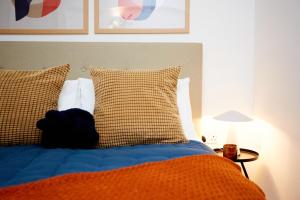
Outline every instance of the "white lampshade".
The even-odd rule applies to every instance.
[[[254,120],[249,117],[237,111],[231,110],[232,111],[228,111],[219,115],[215,116],[214,119],[222,121],[233,122],[248,122]]]

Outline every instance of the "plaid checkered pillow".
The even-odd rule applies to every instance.
[[[96,96],[95,115],[96,128],[100,136],[99,147],[125,146],[129,145],[146,144],[177,143],[186,142],[183,132],[178,112],[176,95],[177,87],[177,81],[182,67],[171,67],[160,70],[114,70],[99,68],[91,68],[91,75],[94,83]]]
[[[35,71],[0,70],[0,145],[32,144],[40,143],[40,132],[36,127],[36,122],[43,117],[46,112],[51,109],[56,109],[59,95],[70,67],[69,65],[64,65],[62,66],[54,67],[47,69]]]

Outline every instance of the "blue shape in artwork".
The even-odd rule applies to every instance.
[[[143,8],[141,12],[141,13],[138,18],[135,19],[137,20],[144,20],[148,18],[152,13],[154,10],[156,6],[156,0],[143,0]]]
[[[23,18],[28,15],[30,6],[30,4],[32,0],[15,0],[15,11],[16,21],[17,21]]]

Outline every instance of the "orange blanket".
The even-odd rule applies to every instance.
[[[0,200],[9,199],[34,200],[41,199],[54,200],[73,199],[71,200],[81,199],[94,200],[92,199],[127,200],[158,200],[162,199],[171,200],[180,199],[193,200],[228,199],[232,200],[239,199],[260,200],[265,198],[264,194],[257,185],[245,178],[240,171],[240,167],[229,160],[213,155],[196,155],[164,161],[149,163],[103,172],[68,174],[17,186],[8,187],[0,190]]]

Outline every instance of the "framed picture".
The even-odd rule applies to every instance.
[[[83,34],[88,33],[88,0],[0,0],[0,34]]]
[[[189,33],[189,0],[95,0],[95,33]]]

